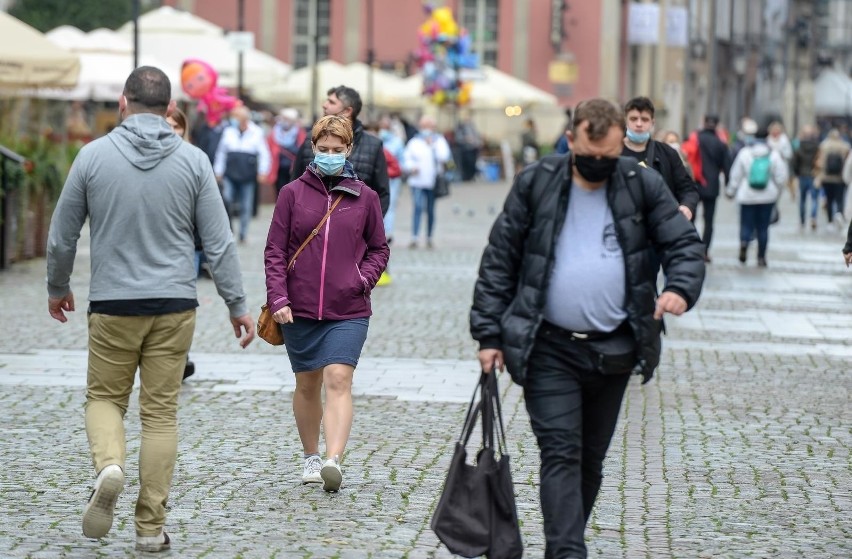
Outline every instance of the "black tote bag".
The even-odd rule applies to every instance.
[[[484,555],[490,559],[520,559],[523,549],[518,523],[508,455],[506,449],[496,376],[495,372],[490,374],[482,374],[470,405],[460,439],[457,441],[443,491],[431,522],[431,529],[452,553],[466,557],[476,557]],[[476,465],[466,464],[468,442],[479,417],[483,427],[483,448],[478,452]],[[494,435],[497,428],[500,459],[495,458]],[[481,396],[476,403],[477,391]]]

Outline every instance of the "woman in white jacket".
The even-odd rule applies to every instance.
[[[731,168],[730,179],[726,192],[729,197],[734,198],[740,206],[740,241],[739,262],[746,263],[749,242],[756,236],[758,244],[758,266],[767,267],[766,254],[769,235],[769,228],[772,212],[782,189],[788,178],[788,167],[782,155],[768,146],[766,142],[767,133],[764,128],[753,137],[745,137],[746,147],[740,150]]]
[[[436,123],[431,116],[423,116],[419,123],[420,132],[407,143],[403,156],[403,169],[409,174],[408,183],[412,193],[414,209],[412,227],[412,235],[409,248],[416,248],[419,232],[421,215],[425,209],[427,216],[427,248],[433,248],[432,240],[435,218],[435,201],[434,188],[436,180],[439,174],[444,172],[444,166],[451,158],[451,152],[448,144],[443,136],[435,131]]]

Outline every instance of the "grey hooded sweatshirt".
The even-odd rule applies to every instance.
[[[136,300],[167,298],[196,299],[196,283],[194,229],[198,229],[218,292],[228,306],[232,318],[248,313],[236,248],[223,202],[208,158],[201,150],[184,141],[174,133],[163,117],[152,114],[137,114],[129,117],[107,135],[83,146],[74,162],[53,214],[47,242],[47,279],[49,296],[57,298],[68,295],[78,240],[86,217],[90,220],[91,279],[89,301]]]

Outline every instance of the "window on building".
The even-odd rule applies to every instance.
[[[468,30],[472,40],[473,50],[479,54],[482,63],[493,66],[497,65],[498,36],[499,22],[499,0],[462,0],[461,4],[459,24]]]
[[[330,34],[330,0],[296,0],[294,7],[295,14],[294,21],[293,49],[292,58],[294,68],[301,68],[307,66],[310,62],[311,45],[313,40],[311,27],[313,22],[311,11],[312,3],[315,2],[317,13],[317,61],[327,60],[329,56]]]

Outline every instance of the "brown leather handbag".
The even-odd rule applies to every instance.
[[[277,346],[284,344],[284,337],[281,325],[274,321],[272,314],[267,304],[262,305],[260,314],[258,318],[256,331],[258,336],[269,344]],[[288,271],[292,269],[296,259],[308,244],[314,238],[318,235],[319,231],[344,196],[341,193],[318,224],[314,227],[309,235],[302,243],[289,261],[287,267]]]

